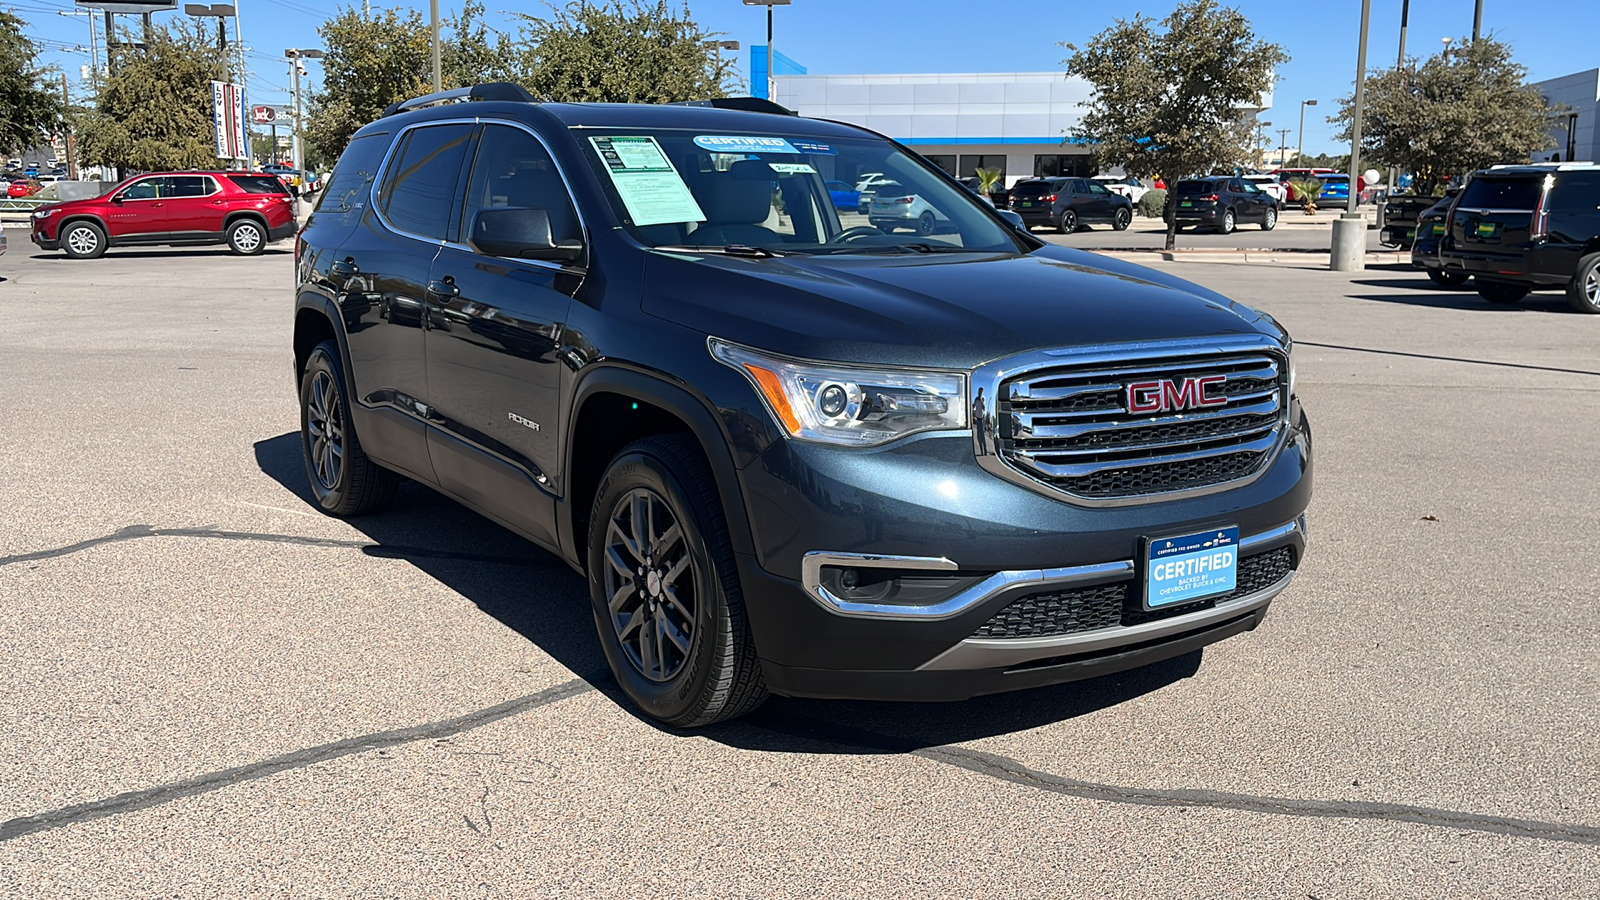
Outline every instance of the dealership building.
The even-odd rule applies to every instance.
[[[1551,133],[1551,146],[1546,152],[1534,154],[1535,161],[1569,162],[1574,161],[1600,161],[1600,67],[1535,83],[1550,103],[1560,110]]]
[[[1082,117],[1081,105],[1092,96],[1088,82],[1056,72],[932,74],[813,75],[780,53],[774,55],[772,100],[805,116],[845,121],[877,131],[910,146],[957,177],[970,177],[978,167],[999,167],[1008,185],[1033,176],[1095,175],[1088,146],[1069,137]],[[752,91],[758,96],[768,97],[768,48],[755,47],[752,53]],[[1272,105],[1269,92],[1259,105],[1240,109],[1243,116],[1250,117]]]

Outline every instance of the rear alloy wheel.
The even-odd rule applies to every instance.
[[[1580,260],[1573,278],[1568,287],[1568,302],[1576,311],[1592,314],[1600,314],[1600,253],[1595,253],[1584,257]]]
[[[1236,217],[1232,208],[1224,211],[1218,230],[1220,234],[1227,235],[1234,232],[1236,225]]]
[[[1276,208],[1269,207],[1264,214],[1261,227],[1263,231],[1270,231],[1274,229],[1277,222],[1278,214]]]
[[[106,250],[106,237],[104,231],[92,222],[81,221],[68,224],[59,237],[61,247],[68,256],[75,259],[94,259],[100,257]]]
[[[717,485],[694,440],[679,434],[642,439],[623,449],[611,463],[596,494],[588,531],[588,567],[593,611],[603,650],[615,678],[628,697],[648,715],[673,727],[696,727],[743,715],[763,703],[767,693],[746,618],[734,554],[720,507]]]
[[[1508,305],[1517,303],[1529,293],[1529,287],[1501,282],[1480,282],[1477,288],[1480,297],[1491,303]]]
[[[918,218],[917,229],[917,234],[925,236],[933,234],[937,224],[935,214],[931,211],[926,211]]]
[[[262,226],[253,219],[239,219],[229,226],[226,233],[227,242],[233,253],[240,255],[256,255],[261,253],[266,245],[266,234]]]
[[[1426,273],[1428,277],[1434,284],[1444,287],[1459,287],[1465,284],[1470,276],[1461,273],[1439,269],[1428,269]]]
[[[391,502],[401,480],[399,476],[377,465],[365,455],[348,416],[349,403],[335,341],[327,340],[315,347],[307,360],[301,384],[302,451],[309,483],[318,506],[326,513],[343,518],[379,511]]]
[[[1065,234],[1075,233],[1078,229],[1078,219],[1075,210],[1069,209],[1065,209],[1061,214],[1056,223],[1058,233]]]
[[[1119,231],[1125,231],[1130,226],[1132,216],[1131,209],[1127,208],[1118,208],[1114,214],[1113,225],[1114,230]]]

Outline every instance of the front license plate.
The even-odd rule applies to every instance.
[[[1192,602],[1232,592],[1237,588],[1239,527],[1232,526],[1181,536],[1155,539],[1147,541],[1145,591],[1145,609],[1155,609]]]

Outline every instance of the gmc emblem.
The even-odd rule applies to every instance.
[[[1154,380],[1126,384],[1127,412],[1146,414],[1223,406],[1228,402],[1226,397],[1211,397],[1206,393],[1209,386],[1223,384],[1226,380],[1225,376],[1217,375],[1175,380]]]

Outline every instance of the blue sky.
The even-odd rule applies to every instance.
[[[1057,71],[1065,54],[1059,42],[1084,42],[1117,19],[1141,13],[1158,18],[1171,11],[1175,0],[1105,0],[1092,4],[1064,3],[1059,0],[1012,0],[989,4],[943,0],[798,0],[775,11],[777,49],[818,73]],[[1325,117],[1336,98],[1349,92],[1354,79],[1360,4],[1354,0],[1332,0],[1314,6],[1289,0],[1236,0],[1261,37],[1282,44],[1293,59],[1280,72],[1276,107],[1261,116],[1279,127],[1298,127],[1299,100],[1316,97],[1322,105],[1306,113],[1306,152],[1337,152]],[[1561,0],[1527,16],[1528,3],[1485,0],[1484,28],[1512,45],[1535,81],[1600,66],[1600,53],[1591,36],[1600,32],[1600,4],[1589,0]],[[232,0],[239,7],[247,45],[252,49],[250,90],[253,103],[286,103],[289,78],[282,56],[283,48],[317,46],[316,27],[336,6],[316,0]],[[75,84],[88,54],[63,49],[88,43],[86,19],[58,14],[73,9],[70,0],[0,0],[29,24],[28,33],[52,49],[47,58],[64,69]],[[1446,35],[1460,38],[1471,33],[1474,0],[1416,0],[1411,5],[1408,54],[1434,55]],[[748,74],[750,45],[765,42],[765,9],[745,6],[738,0],[698,0],[690,9],[704,26],[743,43],[739,66]],[[1369,65],[1392,66],[1397,50],[1401,0],[1374,0]],[[501,0],[488,6],[537,14],[548,8],[542,3]],[[416,7],[426,14],[427,4],[378,2],[374,6]],[[440,0],[445,11],[459,7],[459,0]]]

